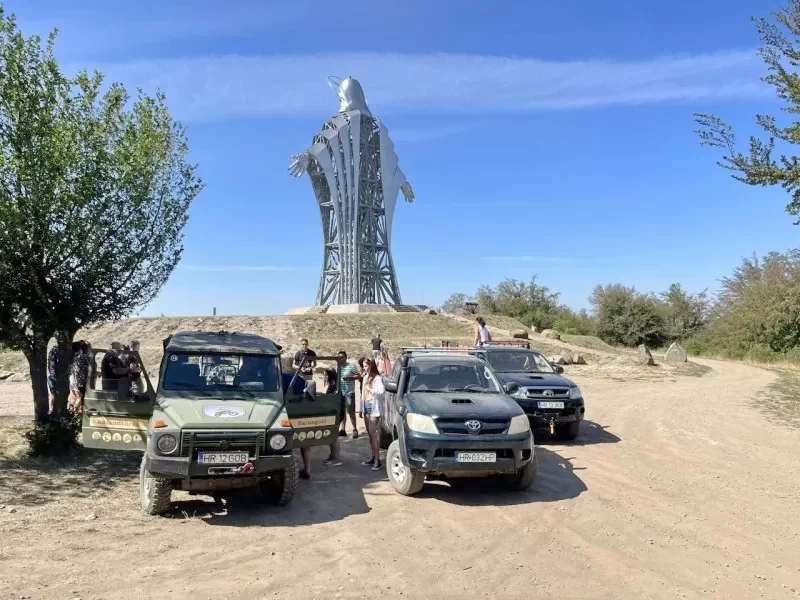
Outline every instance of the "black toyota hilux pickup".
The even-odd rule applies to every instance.
[[[395,491],[404,495],[413,495],[422,489],[426,477],[437,478],[497,476],[511,489],[522,490],[529,488],[536,480],[537,466],[529,420],[519,406],[508,394],[516,391],[516,384],[512,383],[503,386],[486,363],[477,357],[427,349],[405,349],[395,364],[391,376],[385,379],[386,397],[381,413],[381,445],[387,449],[386,464],[388,478]]]
[[[479,357],[488,362],[497,376],[503,384],[515,383],[519,387],[511,394],[531,420],[534,428],[543,429],[563,439],[573,440],[578,437],[585,411],[584,400],[580,388],[572,381],[561,375],[563,371],[562,367],[550,363],[540,354],[530,348],[527,342],[490,345],[470,349],[469,353]]]

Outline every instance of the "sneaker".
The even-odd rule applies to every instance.
[[[299,476],[301,479],[310,480],[312,476],[308,472],[304,470],[300,470],[299,472]]]
[[[383,469],[383,464],[380,460],[376,460],[372,466],[371,470],[374,471],[379,471]]]
[[[357,430],[354,430],[352,436],[353,439],[357,439],[359,436],[359,434]]]
[[[338,433],[338,436],[341,437],[347,437],[347,435],[345,431],[344,430],[340,430]]]
[[[344,463],[339,459],[331,458],[327,459],[323,461],[323,466],[340,466]]]
[[[375,462],[375,457],[372,457],[368,460],[362,461],[361,465],[362,464],[364,466],[372,466]]]

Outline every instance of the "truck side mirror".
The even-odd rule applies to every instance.
[[[396,382],[391,380],[386,380],[384,383],[384,387],[386,391],[386,392],[395,393],[397,392],[398,387]]]
[[[564,372],[564,368],[560,365],[554,365],[555,372],[559,374],[563,374]]]
[[[503,385],[504,389],[507,394],[512,394],[516,392],[519,388],[518,384],[515,382],[508,382]]]

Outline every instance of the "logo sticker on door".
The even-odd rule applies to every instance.
[[[234,418],[243,416],[246,410],[242,407],[212,406],[208,406],[204,408],[204,415],[216,418]]]

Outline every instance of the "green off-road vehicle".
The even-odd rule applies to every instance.
[[[140,495],[142,511],[151,515],[164,513],[169,507],[172,489],[211,494],[231,488],[259,486],[265,502],[282,505],[291,501],[297,486],[297,472],[293,448],[330,444],[335,438],[340,420],[342,402],[340,394],[319,394],[296,375],[282,373],[280,359],[281,347],[261,336],[237,333],[178,332],[165,340],[157,391],[153,388],[143,364],[141,380],[132,385],[129,379],[101,379],[85,394],[82,439],[88,448],[144,451],[140,469]],[[336,359],[318,356],[317,360]]]

